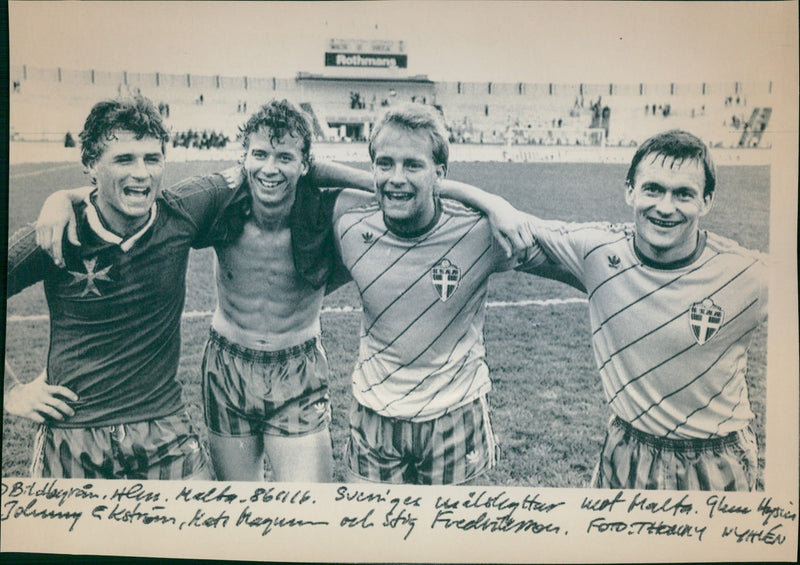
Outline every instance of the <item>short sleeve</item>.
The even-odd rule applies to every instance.
[[[7,279],[7,296],[12,296],[20,292],[29,286],[43,280],[48,269],[55,268],[53,262],[42,249],[36,244],[34,227],[28,224],[13,234],[9,241]]]

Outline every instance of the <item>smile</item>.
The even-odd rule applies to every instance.
[[[266,188],[270,189],[275,188],[279,186],[283,183],[283,179],[273,180],[258,179],[259,184],[260,184]]]
[[[677,226],[683,223],[682,220],[672,221],[667,221],[649,217],[648,220],[655,225],[660,227],[669,228]]]
[[[145,197],[149,195],[150,191],[150,187],[129,187],[123,187],[123,193],[127,196],[141,196]]]
[[[388,199],[391,200],[403,201],[407,201],[411,200],[414,196],[414,194],[409,192],[383,192],[383,196]]]

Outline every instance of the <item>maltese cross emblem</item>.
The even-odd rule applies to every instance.
[[[84,297],[91,293],[97,296],[101,296],[101,292],[96,285],[96,281],[111,281],[107,273],[111,269],[111,265],[97,271],[95,271],[97,261],[97,257],[90,259],[82,259],[86,272],[84,273],[73,271],[68,271],[74,280],[69,284],[79,284],[85,281],[86,285],[79,296]]]

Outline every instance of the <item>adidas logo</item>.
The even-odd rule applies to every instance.
[[[621,261],[619,257],[616,255],[611,255],[607,256],[609,264],[609,267],[616,269],[618,269],[620,265]]]
[[[371,244],[374,240],[374,234],[371,232],[364,232],[360,235],[362,235],[363,242],[366,244]]]
[[[472,451],[466,455],[467,462],[471,465],[477,465],[480,461],[481,458],[479,453],[475,451]]]

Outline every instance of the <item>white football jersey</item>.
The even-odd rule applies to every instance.
[[[517,266],[520,260],[508,260],[493,238],[488,220],[482,214],[457,202],[444,199],[440,201],[441,214],[432,229],[415,238],[400,237],[387,230],[378,204],[348,210],[335,224],[335,232],[344,263],[350,272],[361,296],[363,308],[359,358],[352,377],[353,394],[358,402],[383,416],[418,421],[433,419],[488,392],[491,386],[485,355],[483,331],[488,278],[490,274]],[[536,265],[544,261],[544,255],[537,249],[525,258],[526,264]]]
[[[767,293],[766,268],[762,256],[718,235],[701,231],[698,248],[693,256],[668,266],[654,264],[638,253],[634,246],[634,229],[632,225],[584,224],[541,221],[534,234],[547,255],[561,263],[584,283],[588,294],[593,349],[608,404],[615,414],[642,431],[664,438],[709,438],[740,430],[753,419],[746,380],[748,348],[754,333],[767,316]]]

